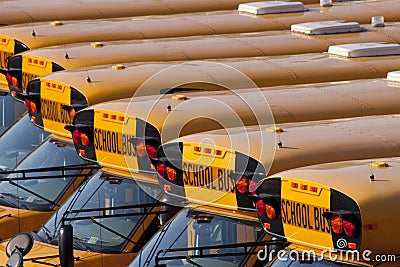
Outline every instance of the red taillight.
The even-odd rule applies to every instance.
[[[332,228],[334,233],[339,234],[341,234],[343,231],[343,221],[341,216],[336,214],[332,214],[331,221]]]
[[[7,72],[6,79],[9,87],[14,86],[12,87],[17,87],[19,86],[17,78],[8,73]]]
[[[88,135],[84,133],[80,133],[80,138],[82,145],[87,146],[91,145],[90,144],[90,140]]]
[[[147,144],[146,145],[146,150],[149,158],[153,158],[152,159],[156,157],[157,150],[154,146]]]
[[[266,213],[268,218],[271,219],[275,219],[276,217],[276,212],[274,207],[268,204],[265,204]]]
[[[76,114],[76,112],[74,108],[70,108],[69,113],[71,122],[72,122]]]
[[[177,180],[177,172],[174,168],[170,167],[167,167],[167,176],[169,180],[173,182]]]
[[[38,110],[37,109],[36,103],[33,101],[29,100],[25,100],[25,104],[27,108],[28,111],[35,113],[37,113]]]
[[[266,214],[266,207],[263,201],[261,199],[256,202],[256,208],[258,216],[265,216]]]
[[[354,236],[356,233],[356,228],[354,224],[348,221],[344,220],[343,221],[343,227],[344,231],[347,236]]]
[[[72,134],[73,134],[73,142],[76,144],[80,144],[81,142],[81,134],[78,129],[75,129]]]
[[[242,176],[238,181],[236,185],[237,189],[238,192],[244,194],[249,192],[249,181],[246,177]]]
[[[166,171],[167,173],[167,168],[165,164],[163,163],[158,163],[156,168],[157,170],[158,175],[163,178],[166,178],[167,174]]]

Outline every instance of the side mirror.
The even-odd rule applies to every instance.
[[[23,232],[25,233],[20,233],[14,236],[8,243],[6,247],[6,253],[8,257],[11,257],[12,255],[15,251],[19,251],[21,253],[22,257],[29,253],[33,246],[34,241],[32,235],[29,233]]]
[[[62,225],[60,229],[59,236],[59,241],[58,243],[59,247],[59,251],[60,263],[61,267],[73,267],[74,265],[73,248],[73,229],[72,225]]]

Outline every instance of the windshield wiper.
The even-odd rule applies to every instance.
[[[42,223],[42,228],[44,232],[48,239],[49,244],[51,242],[52,242],[54,235],[52,237],[51,234],[52,232],[43,224]]]
[[[3,205],[15,208],[18,208],[18,205],[17,204],[6,199],[5,196],[9,197],[16,198],[18,199],[19,198],[14,195],[9,193],[0,193],[0,203],[5,204]]]
[[[91,251],[88,246],[83,243],[84,241],[86,244],[86,240],[75,235],[73,237],[74,244],[74,248],[76,244],[79,248],[77,248],[85,251]]]

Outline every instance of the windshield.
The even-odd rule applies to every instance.
[[[75,177],[71,177],[55,178],[51,176],[60,176],[62,171],[58,171],[38,172],[31,172],[25,176],[34,178],[26,180],[18,180],[12,181],[19,186],[6,182],[0,183],[0,204],[8,206],[18,207],[31,210],[44,211],[52,210],[54,206],[49,200],[53,202],[57,202],[70,185],[75,179]],[[72,143],[68,143],[54,138],[50,138],[36,149],[17,166],[14,170],[39,169],[49,167],[67,166],[72,165],[85,164],[85,161],[78,156]],[[63,173],[67,175],[77,175],[81,170],[67,170]],[[13,178],[22,177],[21,173],[7,175],[7,178]],[[47,199],[46,200],[28,192],[31,191]],[[40,178],[43,176],[50,176],[50,178]],[[36,180],[34,177],[38,177]]]
[[[0,137],[0,171],[12,170],[19,162],[23,159],[38,145],[50,134],[34,126],[30,120],[29,116],[30,115],[26,114],[14,124],[6,131]]]
[[[304,253],[299,252],[295,250],[286,249],[286,251],[282,256],[279,252],[280,257],[277,257],[265,267],[354,267],[358,265],[335,261],[335,262],[324,259],[317,257],[309,257],[313,255],[311,255]]]
[[[235,220],[220,216],[201,213],[188,209],[184,209],[159,230],[139,253],[129,267],[154,266],[157,253],[162,249],[195,247],[215,245],[237,244],[243,242],[250,242],[258,240],[264,234],[257,222],[249,222],[242,220]],[[194,263],[188,263],[186,259],[178,260],[159,261],[159,264],[167,264],[164,266],[227,266],[225,267],[241,266],[246,256],[238,256],[212,257],[212,256],[190,260]],[[212,254],[210,255],[227,252],[235,252],[242,253],[244,248],[232,248],[228,249],[208,250],[203,253]],[[200,253],[197,251],[185,252],[167,253],[161,253],[160,256],[191,255]]]
[[[76,191],[70,198],[49,220],[41,229],[37,234],[42,241],[53,244],[58,244],[58,234],[62,215],[67,211],[86,209],[97,209],[122,206],[155,203],[155,200],[146,194],[136,182],[132,179],[125,179],[106,173],[99,171]],[[101,211],[82,212],[69,214],[67,218],[87,217],[89,218],[73,220],[65,223],[73,225],[74,245],[75,249],[109,253],[119,253],[124,249],[125,245],[128,241],[111,231],[114,231],[125,237],[130,238],[136,230],[143,229],[142,221],[147,217],[143,215],[137,216],[132,216],[128,213],[137,212],[144,212],[145,208],[127,209],[106,211],[106,215],[117,215],[126,214],[126,216],[110,216],[106,218],[100,218],[94,219],[99,223],[105,227],[101,227],[90,220],[90,216],[97,216],[103,214]]]
[[[6,130],[12,123],[26,111],[26,109],[23,103],[18,102],[13,99],[9,93],[8,95],[4,96],[0,95],[0,134]]]

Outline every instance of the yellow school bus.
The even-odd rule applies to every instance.
[[[280,124],[273,128],[269,126],[255,126],[237,129],[227,129],[201,133],[181,137],[178,141],[167,142],[160,147],[154,160],[161,185],[168,194],[183,201],[187,201],[218,206],[238,212],[254,211],[254,207],[247,197],[248,193],[254,191],[256,183],[263,177],[282,171],[298,167],[343,160],[393,156],[397,155],[399,144],[395,131],[398,115],[362,117],[348,119],[311,122]],[[275,134],[278,136],[275,141]]]
[[[164,143],[176,137],[228,127],[259,124],[297,122],[399,113],[399,107],[397,97],[398,91],[397,82],[389,82],[385,79],[352,81],[347,83],[327,83],[291,86],[269,87],[257,89],[245,89],[236,91],[192,92],[173,94],[146,96],[118,100],[97,104],[80,111],[76,114],[73,122],[74,126],[68,129],[73,132],[74,140],[77,151],[84,159],[96,162],[100,161],[101,165],[132,172],[154,172],[154,168],[146,158],[154,158],[157,149],[161,143],[161,136]],[[83,140],[78,136],[85,136]],[[267,102],[271,109],[266,106]],[[394,74],[390,73],[389,78]],[[170,110],[165,109],[169,106]]]
[[[325,21],[335,19],[353,21],[365,24],[370,23],[372,16],[381,16],[383,11],[388,21],[397,21],[396,12],[400,9],[400,5],[394,1],[377,2],[345,4],[341,3],[336,4],[331,7],[310,6],[306,8],[301,4],[298,9],[290,12],[275,14],[257,15],[257,19],[237,12],[228,12],[214,15],[203,14],[173,17],[173,18],[148,19],[141,21],[135,19],[135,26],[142,31],[139,35],[143,38],[151,38],[170,37],[227,33],[252,32],[258,31],[290,29],[293,24],[317,21]],[[11,75],[8,78],[8,85],[21,88],[22,76],[15,74],[16,78]],[[43,76],[45,61],[37,60],[37,71]],[[158,33],[154,34],[154,30],[160,33],[160,29],[168,28],[168,31],[162,30],[163,34],[167,32],[171,35],[161,35]],[[256,6],[265,10],[268,14],[269,7]],[[51,71],[52,66],[46,64],[48,71]],[[5,36],[4,40],[8,39],[13,40],[13,38]],[[272,2],[265,2],[267,6]],[[6,90],[7,86],[1,86]],[[225,23],[230,20],[232,23]],[[53,66],[57,70],[57,65]],[[193,23],[187,23],[188,20]],[[34,58],[32,63],[35,64]],[[19,64],[15,62],[11,64]]]
[[[316,21],[318,22],[292,25],[293,31],[300,31],[302,34],[280,33],[276,31],[250,34],[215,36],[211,37],[203,36],[169,40],[158,40],[138,42],[132,41],[97,42],[69,45],[67,50],[65,45],[32,50],[10,57],[8,66],[9,72],[7,78],[10,82],[10,86],[20,88],[24,92],[29,81],[36,77],[60,70],[67,70],[105,64],[116,64],[124,62],[195,60],[214,58],[272,56],[293,54],[325,52],[332,45],[366,42],[382,42],[387,41],[396,43],[400,41],[400,29],[395,22],[384,27],[361,26],[356,22],[334,21]],[[13,88],[12,93],[21,93]],[[287,43],[283,47],[282,43]]]
[[[1,240],[8,239],[22,231],[30,231],[39,229],[58,208],[92,172],[99,167],[87,165],[84,160],[78,157],[72,144],[64,138],[53,136],[49,136],[46,140],[38,146],[28,155],[12,170],[0,172],[0,182],[0,202],[1,207],[0,214],[1,218],[0,223],[0,236]]]
[[[400,261],[398,252],[400,248],[394,237],[400,234],[396,223],[398,215],[399,206],[396,197],[399,193],[398,179],[395,178],[399,168],[399,158],[376,158],[378,159],[339,162],[318,165],[295,169],[276,174],[272,177],[262,180],[257,188],[255,201],[260,222],[265,230],[271,235],[285,238],[292,244],[285,250],[279,256],[267,266],[290,266],[298,263],[313,266],[322,264],[333,266],[398,266]]]
[[[10,24],[29,23],[41,21],[60,20],[97,19],[106,18],[136,16],[161,15],[195,12],[206,11],[235,9],[240,3],[247,2],[238,0],[226,1],[204,0],[206,1],[193,1],[183,4],[179,1],[171,0],[160,2],[156,1],[142,0],[133,2],[127,1],[116,1],[112,2],[95,0],[91,1],[76,1],[72,3],[68,0],[53,2],[41,1],[27,1],[19,2],[5,1],[0,3],[0,25]],[[316,0],[306,0],[306,2],[311,2],[316,3]]]
[[[99,102],[122,98],[130,97],[139,90],[142,95],[158,94],[160,90],[166,87],[175,87],[180,84],[181,90],[185,88],[196,88],[210,90],[222,90],[221,86],[215,85],[215,81],[221,84],[232,85],[233,89],[255,87],[251,82],[241,83],[235,81],[243,81],[243,75],[237,75],[236,70],[245,74],[258,86],[268,86],[357,79],[386,77],[387,72],[397,70],[398,55],[386,55],[392,53],[400,53],[400,44],[363,43],[351,45],[354,49],[350,49],[350,53],[359,51],[368,53],[368,48],[388,48],[385,56],[376,56],[352,58],[335,56],[328,54],[310,54],[271,58],[220,59],[216,63],[212,61],[183,63],[176,65],[180,62],[135,64],[97,67],[86,70],[77,70],[58,72],[34,80],[29,83],[27,95],[24,96],[32,121],[38,126],[46,129],[47,124],[55,123],[63,126],[71,123],[74,114],[85,107]],[[149,79],[150,83],[144,90],[142,84]],[[203,78],[203,82],[192,82],[193,77],[197,79]],[[69,131],[58,132],[65,136],[69,136]],[[347,49],[345,45],[332,47]],[[189,75],[180,75],[181,71],[185,71]]]

